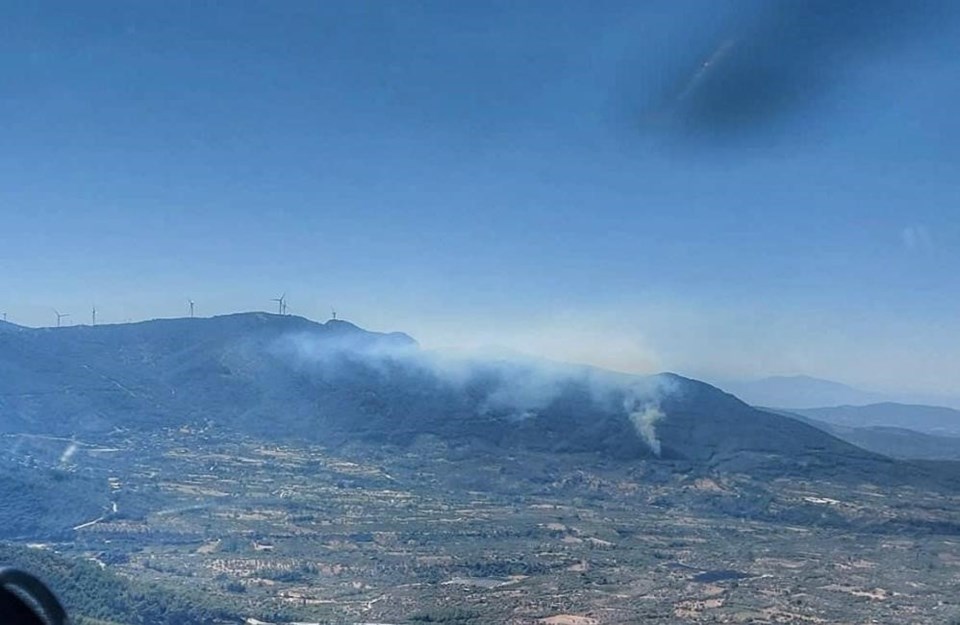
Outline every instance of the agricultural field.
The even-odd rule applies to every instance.
[[[119,432],[99,441],[70,442],[70,458],[64,458],[64,440],[30,439],[4,461],[34,467],[46,464],[103,486],[109,500],[100,514],[68,528],[53,540],[31,542],[35,548],[89,561],[126,579],[191,590],[231,608],[232,618],[247,622],[386,623],[433,622],[581,625],[608,623],[945,623],[960,607],[953,593],[960,575],[960,497],[907,486],[892,487],[783,478],[763,480],[733,473],[714,474],[675,462],[609,462],[594,455],[511,454],[449,445],[425,435],[406,448],[356,444],[331,450],[317,445],[278,444],[190,429],[172,429],[141,436]]]

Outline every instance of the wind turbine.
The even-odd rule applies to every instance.
[[[97,316],[97,309],[95,305],[92,307],[91,314],[92,326],[96,326]]]
[[[337,313],[335,309],[333,308],[331,308],[332,320],[337,320]]]
[[[271,298],[271,301],[278,302],[278,314],[283,315],[285,314],[287,306],[285,292],[278,298]]]
[[[189,309],[189,314],[190,318],[194,318],[195,303],[193,299],[188,299]]]
[[[60,313],[58,310],[54,309],[55,314],[57,318],[57,328],[61,327],[61,323],[62,319],[71,316],[67,313]]]

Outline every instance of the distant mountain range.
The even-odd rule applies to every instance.
[[[730,381],[721,383],[722,388],[736,395],[751,405],[762,406],[775,406],[787,409],[843,405],[861,405],[884,401],[889,398],[878,393],[863,391],[841,383],[807,376],[774,376],[756,380],[742,381]]]
[[[876,425],[867,425],[855,426],[833,423],[809,417],[802,414],[815,411],[779,411],[771,408],[771,411],[798,419],[866,450],[894,458],[917,460],[960,460],[960,436],[927,433],[903,427]]]
[[[895,458],[933,460],[960,460],[960,410],[950,407],[888,401],[885,395],[860,390],[841,383],[805,376],[780,376],[748,381],[721,383],[722,387],[735,393],[749,403],[766,411],[791,416],[864,449]],[[934,397],[943,401],[950,401],[951,397]]]
[[[751,405],[762,406],[775,406],[787,409],[806,409],[833,406],[863,406],[882,403],[896,403],[944,406],[960,409],[960,397],[948,395],[940,395],[917,393],[895,393],[887,394],[863,390],[835,381],[800,375],[801,376],[775,376],[752,380],[729,380],[715,381],[718,386],[736,395]]]
[[[948,407],[905,404],[885,402],[861,406],[852,406],[846,405],[805,409],[794,409],[790,411],[797,414],[834,425],[852,428],[877,427],[898,428],[934,435],[949,436],[960,436],[960,411]]]
[[[798,420],[759,410],[708,384],[670,374],[647,377],[628,376],[589,368],[537,362],[451,360],[421,351],[415,341],[403,333],[372,333],[343,321],[313,322],[299,317],[249,313],[202,319],[158,320],[132,324],[33,329],[7,324],[0,326],[0,431],[79,436],[115,430],[190,426],[221,428],[263,438],[294,438],[334,445],[355,441],[409,444],[430,436],[458,445],[573,453],[594,453],[621,459],[657,458],[731,470],[855,467],[871,471],[890,462]]]

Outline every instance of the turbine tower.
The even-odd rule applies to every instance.
[[[272,298],[270,301],[278,302],[278,314],[282,316],[286,313],[287,306],[285,292],[278,298]]]
[[[92,307],[91,314],[92,326],[96,326],[97,320],[97,309],[95,305]]]
[[[190,299],[188,299],[189,309],[189,317],[194,319],[195,304],[194,300]]]
[[[58,310],[54,309],[55,314],[57,318],[57,328],[61,327],[61,323],[62,319],[71,316],[67,313],[60,313]]]
[[[332,320],[337,320],[337,313],[335,309],[333,308],[331,308]]]

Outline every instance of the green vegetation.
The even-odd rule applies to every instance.
[[[480,624],[486,622],[480,613],[474,610],[460,607],[449,607],[432,610],[419,612],[411,616],[409,620],[415,623],[440,623],[464,625]]]
[[[624,463],[593,454],[505,453],[421,438],[413,446],[356,444],[335,449],[307,444],[281,445],[212,430],[200,437],[177,427],[151,434],[120,432],[84,444],[114,451],[101,456],[77,454],[73,469],[58,468],[63,440],[36,437],[8,459],[10,496],[16,505],[57,508],[109,484],[110,510],[82,510],[83,526],[51,544],[56,551],[0,544],[0,561],[36,572],[56,589],[77,622],[92,625],[238,624],[249,618],[275,623],[534,623],[547,617],[558,623],[626,622],[677,623],[743,622],[769,613],[771,621],[873,622],[943,622],[947,615],[930,589],[950,587],[960,566],[955,547],[958,503],[949,493],[910,486],[767,477],[707,470],[679,461]],[[16,480],[44,480],[51,488],[47,502],[15,491]],[[820,557],[842,550],[858,554],[839,561]],[[18,536],[18,544],[46,540],[42,534]]]
[[[93,562],[62,557],[48,551],[0,543],[0,563],[28,571],[45,581],[59,597],[73,619],[80,624],[121,623],[125,625],[177,625],[206,624],[224,620],[241,620],[236,612],[236,606],[231,607],[223,602],[196,592],[171,588],[153,583],[135,582],[103,569]]]
[[[68,536],[73,526],[103,515],[109,504],[105,482],[99,482],[58,469],[48,468],[33,468],[26,470],[18,470],[3,468],[0,472],[0,500],[3,504],[0,508],[0,538],[13,539],[23,537],[33,537],[56,538]]]

